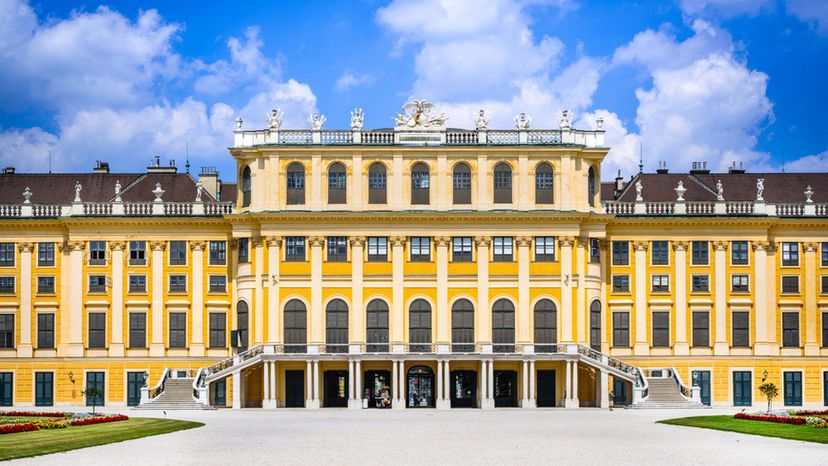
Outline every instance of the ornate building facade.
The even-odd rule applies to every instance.
[[[714,175],[700,165],[685,174],[639,174],[628,182],[601,183],[601,163],[608,150],[600,120],[592,131],[572,129],[566,111],[557,130],[534,130],[527,115],[518,115],[515,130],[491,130],[482,111],[474,130],[446,129],[444,115],[432,115],[430,103],[409,103],[392,129],[363,130],[361,110],[353,112],[351,130],[324,130],[322,115],[311,115],[311,130],[282,130],[280,111],[274,110],[265,130],[245,130],[239,118],[230,152],[236,161],[238,186],[220,182],[215,171],[204,170],[198,180],[156,163],[145,173],[113,174],[102,164],[91,174],[54,175],[2,174],[0,186],[0,405],[72,405],[90,403],[162,406],[164,394],[182,386],[196,404],[241,407],[565,407],[677,403],[748,406],[761,403],[758,387],[764,379],[781,385],[785,406],[828,405],[828,197],[812,188],[828,185],[827,174],[749,174],[740,169]],[[103,389],[101,400],[86,400],[80,392],[91,385]]]

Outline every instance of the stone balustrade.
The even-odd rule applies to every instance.
[[[35,218],[123,216],[218,216],[231,214],[235,212],[235,202],[207,202],[80,202],[69,204],[0,204],[0,218]]]
[[[780,203],[776,204],[752,201],[638,201],[634,202],[626,201],[604,201],[602,203],[605,213],[620,216],[642,215],[655,216],[687,215],[692,216],[716,216],[720,215],[733,216],[809,217],[828,217],[828,204],[806,203]]]

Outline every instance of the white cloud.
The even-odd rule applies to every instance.
[[[622,174],[631,174],[633,168],[637,168],[639,159],[639,151],[641,140],[639,135],[629,132],[616,113],[603,109],[599,109],[592,112],[583,114],[576,122],[576,127],[594,129],[598,128],[596,121],[599,117],[604,119],[603,127],[605,131],[605,143],[610,149],[602,165],[602,178],[606,180],[614,178],[620,169]]]
[[[789,172],[828,172],[828,149],[827,149],[817,154],[807,155],[784,165],[785,170]]]
[[[262,50],[263,42],[259,36],[259,27],[247,27],[244,39],[232,37],[226,42],[230,55],[230,61],[221,60],[208,64],[198,61],[193,65],[197,69],[202,70],[206,73],[196,79],[194,87],[197,92],[215,96],[238,91],[240,87],[247,86],[254,88],[277,83],[281,77],[281,64],[278,58],[270,59],[264,56]]]
[[[828,2],[821,0],[787,0],[787,11],[803,21],[813,26],[820,35],[828,35]]]
[[[680,5],[683,12],[689,15],[712,16],[719,16],[728,18],[745,14],[752,16],[759,14],[763,10],[773,8],[774,0],[681,0]]]
[[[373,82],[374,78],[373,75],[366,73],[359,73],[352,70],[347,70],[339,76],[334,87],[339,91],[346,91],[352,88],[367,85]]]

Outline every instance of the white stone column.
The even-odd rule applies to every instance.
[[[438,352],[450,352],[451,336],[449,318],[450,314],[448,302],[448,252],[451,241],[450,237],[441,236],[434,238],[436,249],[436,264],[437,268],[436,279],[436,290],[437,294],[436,307],[436,322],[437,326],[436,337]]]
[[[204,284],[205,280],[204,269],[204,253],[206,245],[206,241],[190,241],[189,246],[191,251],[192,273],[192,292],[191,323],[190,342],[189,352],[190,356],[199,357],[204,356],[205,352],[204,335],[203,325],[205,308],[204,307]]]
[[[355,388],[355,361],[349,358],[348,363],[348,370],[349,374],[348,381],[348,400],[347,405],[349,409],[359,409],[359,406],[357,402],[357,394]]]
[[[477,297],[477,341],[487,346],[483,351],[491,352],[491,312],[489,306],[489,251],[491,243],[491,237],[487,236],[477,236],[475,240],[477,252],[477,288],[478,292]]]
[[[264,329],[265,311],[263,282],[264,278],[264,267],[265,259],[263,238],[259,237],[252,237],[249,243],[254,261],[255,286],[254,291],[254,301],[249,308],[249,312],[253,314],[254,329],[252,341],[252,345],[261,345],[266,341],[264,337],[265,330]]]
[[[451,391],[450,376],[450,363],[449,359],[444,361],[443,381],[444,391],[443,390],[444,397],[444,402],[446,407],[449,408],[451,407],[450,396]]]
[[[270,373],[270,386],[271,404],[271,408],[278,408],[277,383],[277,375],[278,367],[276,361],[270,362],[271,366]]]
[[[312,211],[320,211],[323,204],[322,193],[323,177],[322,175],[323,169],[320,155],[311,155],[311,174],[310,183],[311,191],[310,206]]]
[[[480,382],[481,392],[480,396],[481,400],[481,407],[484,408],[486,407],[486,403],[489,397],[488,390],[488,364],[487,360],[481,360],[480,365],[481,369],[480,374]]]
[[[280,249],[282,241],[281,237],[275,236],[268,236],[266,240],[268,248],[268,276],[269,280],[267,314],[268,321],[267,325],[268,329],[266,340],[269,343],[281,343],[280,326],[280,274],[279,262],[280,254]]]
[[[314,386],[313,379],[313,364],[311,360],[306,360],[306,391],[305,408],[309,408],[309,409],[313,407],[313,390]]]
[[[446,402],[449,389],[445,382],[446,379],[444,375],[444,360],[437,360],[437,392],[436,409],[449,409],[451,404]]]
[[[319,361],[314,359],[313,364],[313,393],[312,408],[316,409],[320,408],[320,394],[319,371]]]
[[[689,354],[689,347],[687,335],[687,263],[686,258],[690,243],[686,241],[673,241],[672,245],[674,249],[675,275],[675,300],[676,304],[675,321],[675,334],[674,353],[677,355],[685,355]]]
[[[111,290],[112,294],[111,315],[111,332],[109,350],[109,357],[120,357],[124,356],[125,349],[123,336],[124,288],[124,255],[125,243],[122,241],[110,241],[109,245],[111,252],[112,278],[112,285]]]
[[[398,360],[392,360],[392,408],[399,408],[399,393],[400,389],[399,385],[398,364]]]
[[[365,331],[365,313],[363,301],[363,266],[364,248],[366,241],[366,237],[361,236],[350,238],[351,252],[352,272],[351,276],[352,282],[352,306],[350,314],[350,332],[351,336],[350,340],[352,344],[362,344],[366,342]],[[360,394],[356,399],[362,398]]]
[[[572,289],[572,248],[574,241],[574,237],[559,237],[561,272],[561,303],[560,316],[561,328],[560,333],[561,339],[561,343],[574,343],[573,320]]]
[[[726,258],[726,253],[728,246],[727,241],[713,241],[714,252],[715,282],[714,290],[715,290],[714,351],[714,355],[726,355],[729,351],[729,347],[727,339],[727,310],[726,295],[727,291]]]
[[[164,257],[164,251],[166,244],[164,241],[150,241],[151,252],[152,274],[151,327],[151,344],[149,350],[150,356],[155,357],[164,356],[165,352],[164,335],[164,304],[163,299],[165,282],[163,273]]]
[[[402,154],[394,154],[392,161],[392,168],[387,186],[389,187],[392,195],[388,200],[390,209],[395,211],[403,209],[406,204],[403,189],[405,186],[403,173],[404,173],[403,161]]]
[[[232,374],[232,409],[241,409],[242,405],[242,392],[241,388],[242,382],[241,371],[237,371]]]
[[[83,273],[84,251],[86,244],[82,241],[70,241],[68,245],[70,252],[70,272],[69,281],[71,284],[69,313],[62,312],[63,317],[68,315],[69,321],[69,341],[67,347],[66,356],[75,357],[80,357],[84,355],[83,331],[84,326],[83,317],[83,294],[85,286],[85,278]]]
[[[598,382],[600,386],[599,395],[599,407],[604,409],[609,408],[609,385],[608,372],[605,370],[600,370],[599,378]]]
[[[576,299],[575,312],[577,333],[576,331],[575,341],[584,344],[589,345],[588,336],[589,321],[588,316],[588,309],[586,301],[586,290],[584,281],[586,273],[587,250],[589,245],[589,238],[581,236],[577,238],[577,247],[575,253],[576,271],[578,279],[572,283],[576,288],[575,293]]]
[[[518,293],[517,320],[516,324],[517,330],[516,343],[521,344],[528,344],[533,342],[533,336],[531,330],[531,316],[530,285],[529,281],[530,273],[530,265],[531,257],[530,250],[532,243],[532,237],[528,236],[516,237],[518,268]]]
[[[572,397],[573,407],[580,407],[579,399],[578,394],[579,376],[579,372],[578,368],[579,364],[576,359],[573,363],[573,376],[572,383],[573,381]]]
[[[348,193],[350,200],[350,204],[355,211],[360,211],[364,209],[364,204],[368,201],[363,199],[363,192],[362,188],[363,184],[363,177],[362,154],[354,154],[352,161],[352,175],[349,181],[350,189]]]
[[[403,344],[404,340],[404,314],[405,310],[404,295],[404,266],[406,237],[399,236],[390,238],[392,246],[392,297],[390,323],[390,328],[392,351],[397,352],[403,351],[399,346]]]
[[[358,408],[362,408],[363,386],[363,374],[361,366],[361,360],[357,359],[355,362],[355,377],[356,395],[355,397],[358,402]]]
[[[32,252],[34,245],[28,242],[22,242],[17,244],[19,252],[20,269],[20,283],[19,287],[20,309],[20,327],[19,342],[17,346],[17,357],[31,357],[33,353],[32,334]]]
[[[571,373],[571,361],[567,360],[563,362],[565,362],[566,370],[565,380],[564,401],[564,407],[569,408],[573,407],[572,400],[572,395],[571,382],[572,378]]]
[[[529,394],[528,365],[528,361],[523,359],[522,368],[522,395],[521,406],[525,408],[529,408]]]
[[[270,361],[263,361],[263,395],[262,408],[270,408],[270,401],[271,397],[270,390]]]
[[[397,369],[394,374],[396,377],[395,383],[397,387],[396,396],[392,406],[395,409],[404,409],[406,406],[405,372],[404,361],[398,359],[393,366]]]
[[[529,367],[529,398],[530,408],[536,408],[536,379],[535,360],[530,360]]]
[[[634,271],[635,293],[634,316],[635,328],[634,351],[635,355],[649,355],[649,343],[647,337],[647,327],[648,307],[646,297],[647,289],[649,282],[646,270],[647,264],[647,259],[646,254],[649,244],[647,241],[633,241],[635,267]]]
[[[324,312],[322,304],[322,273],[323,253],[325,238],[320,236],[309,238],[310,248],[311,270],[311,291],[310,316],[311,326],[309,343],[317,345],[324,344],[325,339],[324,324]]]
[[[487,383],[487,393],[486,408],[494,408],[494,360],[488,360],[488,369],[487,374],[488,378]]]

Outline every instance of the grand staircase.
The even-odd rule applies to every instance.
[[[133,409],[162,410],[197,410],[216,409],[193,399],[193,378],[168,378],[164,383],[164,389],[154,398],[144,403]]]
[[[648,389],[649,396],[643,401],[630,406],[631,409],[681,409],[704,408],[705,406],[699,402],[691,400],[682,395],[681,390],[673,378],[657,377],[647,377]]]

